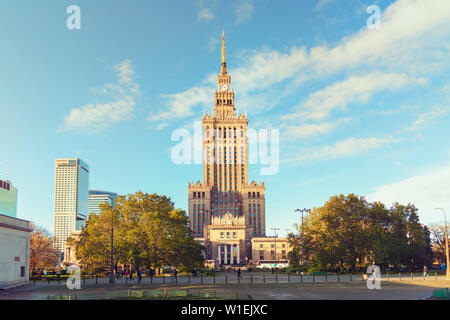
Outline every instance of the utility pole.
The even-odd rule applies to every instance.
[[[113,227],[114,213],[112,209],[111,211],[111,251],[111,260],[110,275],[109,284],[112,285],[115,283],[114,270],[114,261],[113,254],[114,250],[113,243],[114,231]]]
[[[304,208],[305,209],[296,209],[295,212],[301,212],[301,243],[302,247],[301,258],[301,265],[305,264],[304,263],[304,229],[303,224],[304,226],[303,218],[304,212],[309,212],[312,210],[308,209]]]
[[[446,279],[449,280],[450,280],[450,272],[449,268],[450,263],[448,237],[448,233],[446,217],[446,213],[444,209],[442,208],[433,208],[436,210],[442,210],[444,214],[444,220],[445,226],[444,224],[445,237],[446,255]]]
[[[275,242],[274,244],[275,248],[274,249],[274,256],[275,254],[274,260],[277,260],[276,249],[276,243],[277,235],[278,237],[277,231],[281,229],[279,228],[271,228],[271,230],[273,230],[275,235],[274,240],[275,238]]]

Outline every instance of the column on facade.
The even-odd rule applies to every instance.
[[[239,246],[240,248],[239,243],[236,248],[237,252],[237,264],[240,264],[240,250]]]
[[[230,264],[234,264],[234,260],[235,248],[233,243],[231,246],[230,244],[231,252],[230,257],[231,259]]]
[[[224,246],[224,264],[227,264],[228,260],[227,262],[227,249],[228,245],[226,243]]]

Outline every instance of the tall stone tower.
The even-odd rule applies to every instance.
[[[237,218],[245,217],[245,239],[241,240],[250,243],[252,237],[265,237],[265,188],[264,183],[248,182],[248,145],[247,132],[248,120],[246,115],[237,113],[234,104],[234,91],[231,87],[231,77],[227,72],[225,41],[225,37],[223,32],[222,37],[222,53],[221,70],[218,76],[218,87],[215,91],[213,114],[207,114],[202,118],[203,134],[203,182],[189,183],[188,189],[189,193],[189,218],[194,237],[206,245],[212,241],[209,227],[213,221],[212,217],[219,218],[228,213]],[[247,254],[241,250],[241,256]]]

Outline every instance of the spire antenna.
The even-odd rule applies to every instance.
[[[222,32],[222,59],[221,70],[221,74],[223,75],[227,74],[226,67],[226,53],[225,42],[225,38],[224,29]]]

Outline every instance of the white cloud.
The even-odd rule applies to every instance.
[[[419,114],[416,120],[412,122],[411,126],[406,129],[408,131],[416,131],[430,124],[435,120],[446,115],[450,112],[450,107],[433,106],[431,110],[430,111]]]
[[[285,53],[279,51],[266,49],[249,51],[242,58],[241,67],[232,70],[236,85],[250,91],[264,88],[291,79],[295,85],[303,84],[306,78],[322,78],[342,71],[351,72],[362,67],[378,70],[385,68],[389,69],[389,74],[398,69],[402,73],[412,73],[410,74],[441,72],[445,69],[449,50],[448,44],[450,33],[449,19],[450,13],[450,2],[445,0],[399,0],[387,8],[383,14],[381,30],[369,30],[365,27],[351,36],[343,39],[336,47],[329,48],[325,45],[311,48],[309,52],[303,47],[292,47],[289,52]]]
[[[293,47],[289,53],[282,53],[277,51],[264,49],[257,51],[248,52],[242,56],[242,66],[231,70],[229,74],[232,74],[234,84],[240,90],[246,91],[262,90],[273,85],[281,82],[292,77],[308,64],[307,52],[305,48],[299,48]]]
[[[219,37],[215,36],[213,37],[211,37],[205,47],[206,47],[206,50],[211,53],[211,52],[216,51],[219,46]]]
[[[329,4],[330,4],[336,1],[337,0],[319,0],[319,1],[316,6],[315,9],[317,11],[321,10]]]
[[[210,10],[211,9],[205,8],[201,8],[199,12],[198,13],[197,17],[199,21],[211,21],[214,19],[214,15],[213,14]]]
[[[96,132],[100,131],[109,127],[115,123],[132,119],[134,116],[134,109],[136,104],[135,99],[139,92],[139,87],[134,79],[134,70],[131,64],[131,61],[127,59],[114,67],[118,75],[118,84],[107,84],[100,88],[95,88],[90,91],[107,96],[112,100],[106,103],[87,104],[81,107],[72,109],[68,115],[64,118],[64,122],[59,129],[61,131],[73,131]]]
[[[244,67],[234,69],[228,72],[232,75],[232,87],[239,88],[239,92],[236,96],[236,104],[238,109],[242,112],[247,109],[258,110],[268,110],[274,106],[284,96],[278,91],[274,94],[271,90],[267,90],[267,88],[286,79],[300,69],[306,63],[305,56],[294,54],[284,54],[274,51],[267,50],[250,56],[248,64]],[[155,115],[150,115],[149,121],[164,121],[169,119],[173,120],[188,117],[193,115],[192,111],[193,107],[200,105],[206,106],[210,109],[213,104],[213,93],[216,86],[217,73],[210,73],[205,78],[201,86],[196,86],[179,93],[163,95],[165,108]],[[306,50],[293,48],[293,52],[298,50],[306,54]],[[261,91],[255,94],[250,93],[256,90]],[[292,67],[294,63],[297,67]],[[195,96],[198,92],[199,96]]]
[[[234,12],[236,20],[236,24],[240,24],[249,21],[252,17],[254,12],[254,8],[253,4],[249,1],[241,1],[238,5],[234,10]]]
[[[380,186],[375,188],[374,192],[366,196],[369,201],[380,201],[388,205],[397,202],[404,204],[413,203],[419,210],[421,220],[426,223],[443,221],[442,213],[432,209],[436,207],[442,207],[450,214],[450,189],[449,185],[450,177],[450,165],[434,169],[397,182]]]
[[[240,57],[238,67],[229,69],[232,79],[232,84],[238,93],[235,101],[242,103],[236,108],[248,108],[249,112],[267,111],[274,107],[286,97],[297,94],[298,87],[310,81],[325,79],[337,75],[347,77],[349,82],[340,82],[318,91],[303,106],[315,110],[312,106],[312,101],[318,101],[324,109],[324,115],[335,108],[344,107],[350,103],[367,101],[374,93],[383,90],[395,90],[411,85],[417,85],[422,79],[440,72],[445,73],[449,66],[447,57],[449,52],[450,30],[448,16],[450,16],[450,0],[398,0],[389,6],[383,14],[381,30],[369,30],[364,26],[358,32],[344,39],[331,49],[325,45],[307,49],[303,47],[292,47],[286,52],[263,48],[259,50],[245,51]],[[359,90],[346,87],[351,97],[339,96],[339,92],[334,92],[339,101],[327,100],[327,94],[331,97],[332,91],[348,84],[355,83]],[[383,74],[386,81],[392,79],[394,83],[381,83],[381,79],[373,79],[376,73]],[[214,88],[215,74],[207,74],[206,81]],[[368,82],[371,78],[376,82],[372,88]],[[172,105],[167,102],[165,111],[169,111]],[[263,103],[250,103],[255,99]],[[363,83],[356,83],[357,80],[367,80]],[[367,74],[366,78],[359,75]],[[188,111],[185,116],[191,116]],[[315,117],[320,117],[319,112]]]
[[[398,67],[402,65],[409,69],[417,63],[417,53],[427,51],[429,55],[435,52],[436,47],[446,46],[441,42],[443,37],[448,39],[449,31],[450,2],[446,0],[397,0],[383,12],[381,30],[369,30],[365,27],[353,36],[343,39],[342,43],[331,49],[325,46],[313,48],[310,53],[312,66],[317,70],[328,73],[347,67],[352,68],[353,66],[378,64]]]
[[[373,149],[379,148],[385,144],[397,142],[398,141],[390,137],[384,138],[371,137],[367,138],[356,138],[352,137],[345,140],[338,141],[334,145],[330,145],[319,147],[315,147],[303,150],[303,152],[298,156],[288,158],[283,162],[290,163],[298,163],[311,160],[319,160],[324,161],[334,159],[339,159],[349,157],[366,153]]]
[[[289,114],[283,117],[284,119],[321,120],[325,118],[335,109],[345,110],[348,105],[352,103],[364,103],[368,101],[375,92],[385,90],[393,91],[404,87],[410,84],[424,84],[427,80],[411,78],[405,75],[392,73],[384,74],[376,72],[365,76],[351,77],[341,82],[337,82],[321,90],[315,92],[308,97],[308,99],[297,107],[298,110],[293,114]]]
[[[134,77],[135,73],[130,60],[127,59],[121,63],[115,66],[114,69],[118,72],[118,76],[119,82],[122,85],[129,85],[134,81]]]
[[[284,140],[295,140],[303,138],[326,134],[330,132],[336,128],[338,124],[337,122],[332,123],[330,122],[324,122],[320,123],[303,123],[299,125],[288,125],[283,127],[283,136]]]
[[[156,114],[149,116],[148,120],[153,122],[158,121],[164,121],[185,118],[193,115],[193,108],[200,105],[207,106],[213,103],[213,97],[211,93],[213,89],[209,87],[194,87],[192,88],[180,93],[164,95],[163,97],[166,101],[164,102],[167,108],[166,110],[163,110]]]

